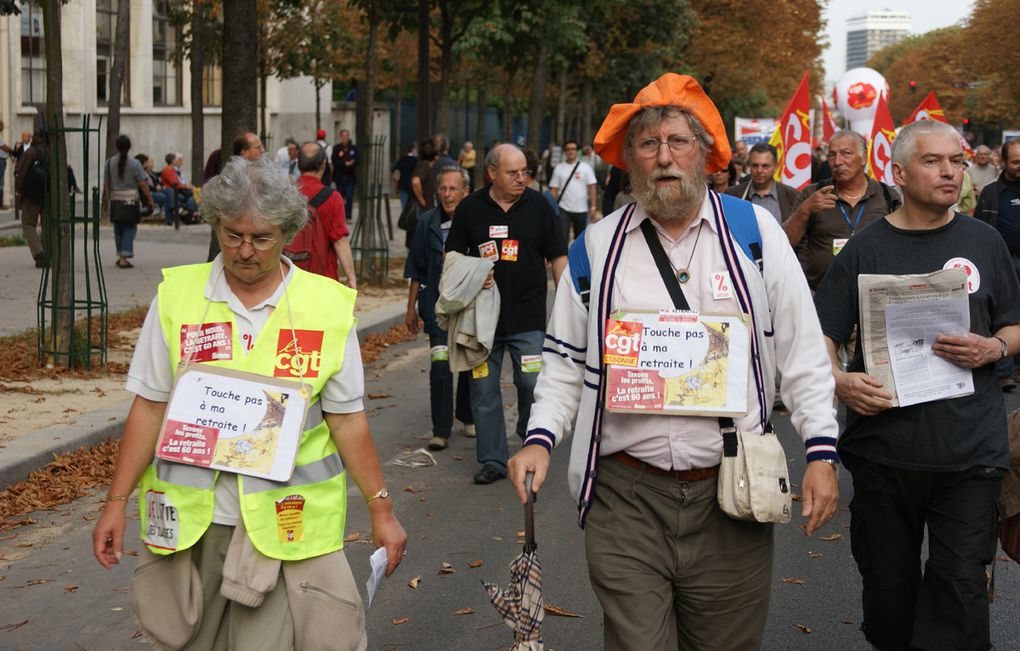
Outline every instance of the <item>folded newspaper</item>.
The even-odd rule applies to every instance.
[[[974,390],[972,372],[934,355],[931,346],[939,335],[964,336],[970,331],[970,321],[966,269],[950,268],[926,274],[909,275],[862,274],[858,276],[860,319],[860,336],[866,372],[883,384],[883,389],[893,394],[892,406],[904,406],[972,394]]]

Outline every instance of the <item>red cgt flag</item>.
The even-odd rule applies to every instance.
[[[778,159],[776,179],[799,190],[811,183],[811,139],[810,116],[810,97],[808,91],[808,81],[809,75],[806,71],[778,124],[776,136],[772,142],[777,147]]]
[[[940,105],[933,91],[931,91],[914,110],[908,118],[903,122],[902,126],[918,121],[925,120],[933,120],[948,123],[943,110]]]
[[[879,99],[873,124],[868,154],[868,163],[869,173],[874,179],[890,185],[894,185],[892,174],[891,147],[896,135],[895,126],[893,122],[885,94],[881,93]]]
[[[823,119],[822,123],[823,133],[823,141],[827,143],[830,141],[837,130],[837,126],[832,116],[829,107],[823,98],[822,101],[822,105]]]

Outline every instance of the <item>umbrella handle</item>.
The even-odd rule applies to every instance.
[[[524,506],[526,540],[524,550],[530,553],[534,552],[537,548],[537,544],[535,540],[534,521],[534,503],[537,498],[536,494],[532,490],[533,472],[527,472],[525,478],[525,488],[527,497],[527,501]]]

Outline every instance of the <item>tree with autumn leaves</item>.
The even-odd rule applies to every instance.
[[[927,92],[934,90],[950,124],[960,124],[966,116],[989,132],[1020,126],[1020,75],[1016,75],[1016,57],[1009,55],[1008,35],[1004,32],[1020,18],[1016,0],[977,0],[969,17],[963,24],[910,37],[879,52],[869,61],[869,65],[882,73],[890,84],[890,109],[896,124],[905,119]],[[909,92],[911,80],[916,82],[916,94]]]

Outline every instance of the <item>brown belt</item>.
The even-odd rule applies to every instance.
[[[685,470],[663,470],[638,459],[621,450],[611,455],[613,459],[629,467],[645,471],[653,475],[675,478],[676,480],[688,482],[699,481],[715,477],[719,475],[719,465],[708,468]]]

